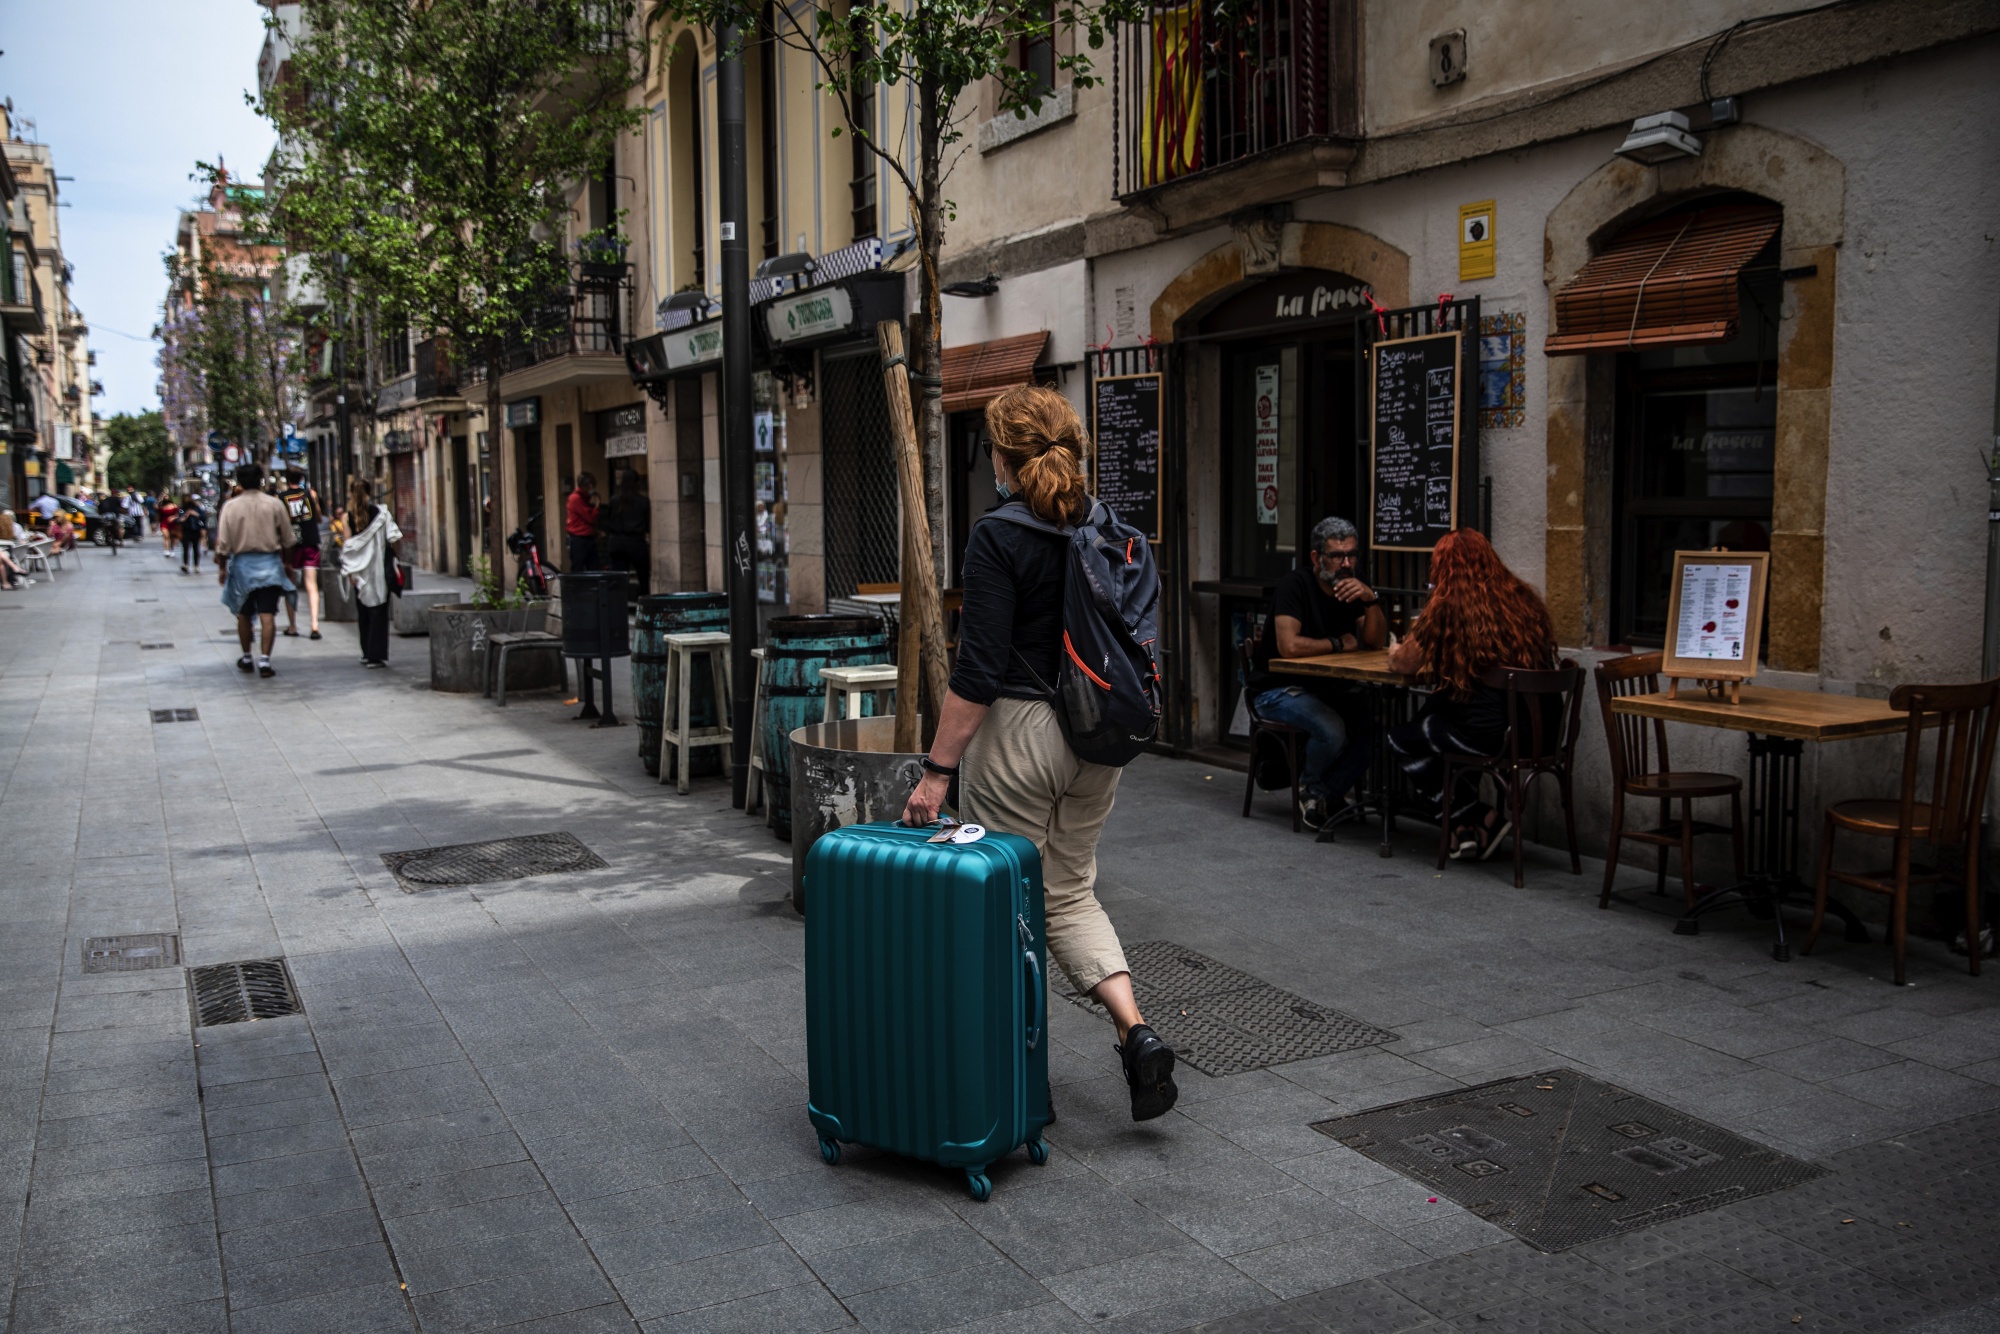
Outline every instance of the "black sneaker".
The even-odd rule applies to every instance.
[[[252,654],[245,653],[237,660],[236,665],[239,670],[249,672],[255,670],[255,663]]]
[[[1128,1030],[1124,1043],[1117,1046],[1131,1093],[1133,1119],[1137,1122],[1161,1117],[1174,1106],[1178,1096],[1178,1089],[1172,1077],[1175,1060],[1175,1053],[1148,1025],[1138,1024]]]
[[[1328,806],[1324,799],[1317,796],[1311,796],[1304,799],[1301,805],[1301,821],[1306,830],[1317,833],[1326,826],[1330,817]]]

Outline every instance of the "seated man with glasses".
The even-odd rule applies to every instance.
[[[1352,522],[1329,515],[1313,528],[1309,567],[1289,570],[1278,586],[1269,623],[1254,650],[1248,688],[1260,717],[1304,728],[1309,737],[1300,781],[1305,800],[1304,821],[1312,829],[1322,828],[1368,768],[1373,744],[1367,731],[1350,725],[1342,706],[1358,713],[1342,683],[1281,676],[1267,670],[1271,658],[1300,658],[1384,647],[1389,628],[1377,593],[1359,578],[1359,535]]]

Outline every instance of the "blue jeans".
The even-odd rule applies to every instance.
[[[1350,738],[1347,722],[1335,707],[1310,692],[1298,688],[1280,687],[1261,692],[1254,701],[1258,714],[1267,720],[1300,727],[1309,735],[1300,779],[1304,794],[1332,802],[1343,795],[1362,777],[1372,750],[1366,737]]]

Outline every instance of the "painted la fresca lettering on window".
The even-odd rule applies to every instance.
[[[1316,319],[1326,312],[1352,308],[1364,308],[1370,306],[1371,290],[1363,285],[1332,289],[1320,284],[1310,294],[1278,295],[1275,299],[1275,319]]]

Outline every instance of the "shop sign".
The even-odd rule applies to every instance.
[[[1254,474],[1258,525],[1276,525],[1279,521],[1279,447],[1280,367],[1274,364],[1255,367]]]
[[[513,430],[540,425],[540,397],[529,397],[504,404],[504,425]]]
[[[643,456],[647,449],[645,410],[644,404],[640,403],[600,411],[595,416],[596,433],[607,459],[620,457]]]
[[[54,427],[54,438],[53,457],[58,460],[68,460],[74,457],[73,425],[58,422]]]
[[[723,332],[720,322],[667,334],[664,339],[667,367],[671,372],[721,361],[723,351]]]
[[[23,476],[32,478],[41,476],[41,465],[38,460],[30,459],[23,462]]]
[[[412,432],[401,430],[391,430],[384,435],[384,448],[386,453],[395,454],[412,452],[415,447],[415,439]]]
[[[1366,284],[1347,275],[1328,270],[1301,270],[1275,276],[1228,298],[1201,320],[1201,331],[1208,335],[1270,331],[1349,318],[1372,309],[1372,293]]]
[[[854,316],[852,300],[844,288],[832,287],[773,302],[766,310],[767,331],[773,344],[795,342],[842,332],[853,323]]]
[[[1459,206],[1459,280],[1468,281],[1492,278],[1496,272],[1495,201],[1491,199]]]

